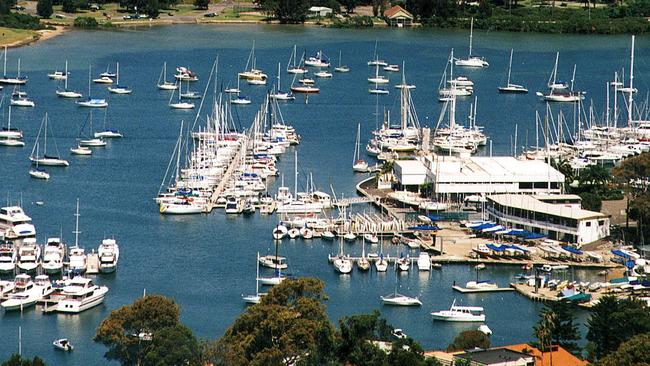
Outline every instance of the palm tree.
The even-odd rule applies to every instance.
[[[540,313],[540,319],[534,327],[534,333],[537,339],[539,340],[542,352],[547,346],[550,353],[550,366],[554,365],[553,364],[552,349],[552,343],[553,333],[555,332],[556,320],[556,314],[552,311],[548,309],[543,309]]]

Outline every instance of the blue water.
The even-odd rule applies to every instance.
[[[294,43],[309,53],[322,49],[335,59],[340,49],[352,72],[319,82],[321,94],[311,97],[307,105],[300,100],[282,107],[285,120],[295,126],[304,139],[298,149],[302,186],[308,173],[313,172],[316,185],[328,192],[330,183],[339,194],[354,196],[354,185],[364,177],[350,172],[357,123],[361,123],[364,141],[375,126],[376,97],[368,94],[366,78],[374,71],[366,66],[378,39],[380,55],[394,64],[405,60],[408,80],[418,85],[412,96],[422,124],[434,126],[441,109],[435,93],[451,47],[460,55],[466,54],[467,32],[419,30],[339,30],[304,27],[249,26],[178,26],[102,32],[71,32],[43,43],[9,51],[9,68],[14,70],[17,57],[22,58],[22,72],[31,78],[25,89],[37,103],[36,109],[13,109],[13,124],[25,131],[26,148],[0,148],[0,189],[12,203],[21,201],[36,225],[39,241],[61,233],[69,244],[73,239],[75,200],[81,199],[81,245],[91,250],[106,236],[115,236],[121,248],[120,268],[115,275],[98,277],[96,281],[111,288],[104,305],[78,315],[43,314],[38,310],[0,315],[0,360],[18,350],[18,328],[22,327],[24,354],[42,356],[49,364],[104,365],[104,347],[91,341],[95,328],[111,309],[127,304],[145,292],[171,296],[182,306],[182,320],[201,338],[217,338],[244,309],[240,296],[255,291],[255,253],[272,251],[270,233],[277,217],[226,217],[221,211],[192,217],[160,217],[152,198],[156,195],[175,142],[181,120],[194,121],[194,112],[172,111],[167,106],[169,94],[154,88],[164,60],[171,67],[188,64],[203,79],[192,88],[202,91],[214,58],[219,56],[219,85],[235,84],[236,72],[243,69],[253,39],[256,43],[257,65],[273,77],[279,61],[284,69]],[[486,70],[464,71],[476,84],[479,122],[494,141],[494,153],[509,154],[515,124],[519,129],[519,145],[534,141],[534,112],[545,108],[533,94],[544,87],[557,50],[561,52],[560,76],[568,81],[574,63],[578,64],[577,85],[587,91],[601,112],[605,93],[604,86],[616,70],[628,66],[629,40],[626,36],[562,36],[476,32],[475,47],[492,65]],[[494,345],[529,341],[540,305],[513,293],[486,295],[459,295],[449,288],[453,282],[463,283],[475,277],[470,265],[446,266],[440,272],[399,274],[400,291],[419,296],[425,304],[419,309],[382,307],[378,297],[394,290],[395,274],[357,273],[339,278],[327,262],[327,255],[338,249],[329,242],[284,241],[280,251],[289,258],[293,275],[320,277],[326,284],[328,311],[334,321],[341,316],[380,309],[390,322],[429,348],[444,348],[458,331],[476,327],[468,324],[432,323],[429,312],[448,307],[453,300],[485,307]],[[71,165],[66,169],[49,168],[52,178],[47,182],[30,179],[28,158],[44,113],[48,113],[60,153],[66,156],[88,111],[55,96],[55,82],[48,80],[46,73],[62,68],[67,58],[72,75],[68,87],[87,93],[88,65],[92,65],[94,76],[119,60],[122,83],[134,88],[133,96],[111,96],[101,86],[93,85],[93,97],[106,97],[110,104],[105,118],[126,135],[88,157],[69,157]],[[236,123],[248,127],[267,88],[241,85],[254,104],[236,108]],[[514,47],[513,81],[530,87],[530,95],[499,95],[495,88],[505,82],[509,49]],[[647,91],[648,39],[638,39],[636,85]],[[519,268],[489,268],[480,275],[506,285]],[[77,348],[73,354],[54,352],[50,341],[62,337],[70,338]],[[397,92],[379,98],[379,110],[398,110]],[[294,154],[283,155],[279,167],[291,177]],[[459,114],[467,115],[469,100],[459,103]],[[383,249],[393,255],[406,249],[392,247]],[[346,244],[346,252],[360,252],[361,248]],[[97,112],[94,119],[101,124],[104,112]],[[289,85],[291,79],[283,73],[283,85]],[[399,75],[392,74],[391,81],[399,81]]]

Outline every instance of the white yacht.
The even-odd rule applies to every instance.
[[[104,239],[98,249],[98,252],[100,263],[99,271],[102,273],[111,273],[116,270],[119,258],[119,247],[117,243],[114,239]]]
[[[259,261],[261,265],[269,268],[278,269],[284,269],[288,268],[288,266],[286,262],[286,258],[276,255],[267,255],[265,256],[261,256],[259,257]]]
[[[305,65],[315,67],[329,67],[330,65],[329,59],[325,55],[322,51],[318,51],[315,56],[312,56],[306,59],[304,62]]]
[[[60,238],[48,238],[45,246],[44,246],[42,258],[43,258],[42,267],[45,273],[52,274],[61,273],[63,267],[63,263],[65,255],[65,246],[62,242]]]
[[[0,208],[0,230],[4,231],[7,235],[7,237],[18,237],[18,238],[35,236],[35,228],[33,224],[31,224],[31,218],[24,213],[23,209],[19,206],[8,206]]]
[[[6,311],[19,310],[35,305],[36,302],[49,295],[53,292],[53,288],[49,280],[48,276],[44,275],[36,276],[35,281],[31,281],[31,277],[25,274],[16,275],[14,293],[10,295],[9,299],[0,304]]]
[[[68,313],[79,313],[98,305],[104,301],[105,294],[108,292],[108,288],[105,286],[94,285],[91,279],[78,276],[74,278],[62,289],[62,294],[66,297],[58,302],[56,310],[59,312]]]
[[[77,270],[81,272],[85,272],[87,265],[87,256],[84,249],[76,246],[70,247],[69,252],[69,265],[70,269]]]
[[[380,296],[381,301],[386,305],[407,306],[421,306],[422,302],[416,297],[411,297],[401,294],[400,294],[395,291],[394,293],[384,296]]]
[[[486,280],[482,281],[470,281],[466,283],[465,288],[469,289],[480,290],[496,289],[498,286],[496,283]]]
[[[482,307],[464,306],[459,306],[455,305],[455,299],[449,310],[443,310],[431,313],[434,320],[448,321],[459,322],[485,322],[485,317],[484,310]]]
[[[40,264],[41,250],[40,246],[36,242],[36,238],[30,237],[32,238],[25,238],[23,242],[18,248],[18,256],[17,265],[20,270],[26,272],[32,272],[36,270]]]
[[[470,30],[469,47],[469,51],[467,59],[455,59],[455,65],[458,66],[478,68],[481,68],[489,66],[489,63],[482,57],[477,56],[472,54],[473,38],[473,18],[471,18]]]
[[[17,260],[16,251],[14,245],[9,243],[0,244],[0,273],[13,273],[15,269]]]

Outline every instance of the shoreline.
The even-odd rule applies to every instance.
[[[15,48],[32,45],[38,42],[47,40],[53,38],[62,34],[66,32],[67,28],[63,26],[55,26],[54,25],[55,29],[49,29],[34,31],[35,33],[31,37],[27,37],[23,39],[9,43],[5,44],[0,44],[0,46],[11,48]]]

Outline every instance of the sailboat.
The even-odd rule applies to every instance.
[[[352,167],[354,172],[368,172],[368,163],[364,161],[364,160],[360,158],[360,122],[358,125],[356,141],[355,142],[355,148],[353,160],[353,165]]]
[[[346,257],[343,253],[343,241],[341,236],[340,241],[340,249],[339,253],[333,258],[333,262],[334,268],[338,273],[343,274],[347,274],[351,273],[352,269],[352,262],[348,256]]]
[[[281,274],[281,270],[282,272],[282,267],[278,265],[275,269],[275,276],[271,277],[259,277],[258,273],[258,279],[261,284],[266,285],[276,285],[284,281],[287,277]],[[280,258],[278,255],[278,244],[276,241],[275,246],[275,254],[274,258]],[[259,253],[258,254],[258,266],[260,262]]]
[[[20,76],[20,57],[18,60],[18,67],[17,76],[13,77],[11,76],[7,76],[7,46],[5,46],[4,51],[4,59],[3,74],[0,78],[0,84],[21,85],[26,84],[29,79],[25,76]]]
[[[297,58],[296,51],[297,47],[298,46],[294,45],[293,51],[288,62],[287,67],[287,72],[293,74],[304,74],[308,72],[308,71],[305,67],[301,66],[304,58],[304,52],[298,64],[296,64]]]
[[[37,179],[48,180],[50,177],[49,173],[43,170],[38,168],[38,162],[37,162],[35,167],[30,169],[28,173],[31,177]],[[38,144],[36,145],[37,153],[38,155]]]
[[[329,78],[333,77],[333,74],[330,72],[326,70],[320,70],[316,72],[315,71],[314,76],[321,78]]]
[[[330,64],[329,60],[322,50],[319,50],[316,54],[316,55],[310,57],[304,61],[305,66],[320,67],[326,67],[326,68],[330,66]]]
[[[48,155],[47,150],[47,134],[51,129],[48,124],[48,115],[46,112],[38,132],[36,139],[36,143],[30,155],[29,160],[33,163],[37,165],[54,166],[69,166],[68,161],[60,158],[58,148],[55,140],[54,143],[56,155]],[[38,149],[41,136],[44,140],[44,151],[43,156],[40,156]]]
[[[100,76],[101,77],[107,77],[112,78],[116,77],[116,74],[111,72],[110,71],[110,65],[111,64],[107,65],[106,71],[101,73]]]
[[[379,75],[379,64],[375,66],[376,71],[374,76],[372,76],[367,79],[369,83],[380,84],[384,84],[389,83],[389,79],[382,75]]]
[[[79,247],[78,243],[79,235],[81,232],[79,229],[79,219],[80,215],[79,210],[79,199],[77,199],[75,215],[75,229],[73,232],[75,235],[75,239],[74,246],[69,247],[69,252],[68,256],[69,260],[69,268],[81,272],[85,272],[87,268],[87,256],[85,252],[84,248]]]
[[[410,297],[406,295],[397,292],[398,282],[398,275],[395,278],[395,288],[393,293],[384,296],[380,296],[380,300],[381,300],[383,304],[387,305],[402,306],[421,306],[422,304],[418,297]]]
[[[499,92],[504,93],[528,93],[528,89],[523,86],[516,84],[511,83],[511,74],[513,54],[513,49],[511,49],[509,63],[508,75],[507,82],[506,86],[500,87],[498,87]]]
[[[64,82],[64,88],[65,89],[61,90],[57,88],[56,93],[57,96],[67,98],[81,98],[82,94],[78,92],[74,91],[69,91],[68,88],[68,77],[66,76],[67,77],[63,78]],[[65,75],[69,75],[68,74],[68,62],[66,59],[65,66]],[[62,79],[57,79],[60,80]]]
[[[551,74],[547,83],[548,88],[552,90],[561,90],[566,89],[568,88],[568,84],[560,81],[557,81],[557,71],[559,60],[559,52],[557,52],[556,55],[555,63]]]
[[[243,79],[250,80],[248,81],[254,80],[266,83],[267,75],[260,70],[255,68],[255,57],[254,55],[255,43],[254,40],[244,71],[238,73],[238,77]],[[248,69],[249,65],[252,66],[250,70]]]
[[[290,92],[285,92],[281,90],[281,84],[280,63],[278,63],[277,85],[277,89],[273,91],[270,95],[271,99],[282,100],[295,100],[295,96]]]
[[[0,145],[4,146],[17,147],[21,147],[26,144],[20,140],[23,136],[23,132],[16,128],[11,128],[11,106],[9,106],[7,124],[8,125],[0,130]]]
[[[105,108],[109,105],[108,104],[105,99],[97,99],[91,98],[91,67],[89,67],[88,82],[88,99],[87,99],[83,101],[79,101],[75,102],[81,107],[98,108]]]
[[[374,58],[366,63],[369,66],[379,66],[383,67],[388,65],[387,61],[381,60],[379,59],[378,52],[378,41],[375,42],[374,53]]]
[[[482,57],[476,56],[472,54],[473,38],[473,24],[474,20],[471,17],[470,33],[469,42],[469,51],[467,59],[456,59],[455,62],[456,66],[468,67],[481,68],[489,66],[489,63]]]
[[[164,62],[163,67],[161,71],[157,85],[158,89],[163,90],[174,90],[178,89],[178,85],[176,83],[172,82],[168,82],[166,79],[166,74],[167,64],[168,63]]]
[[[116,67],[116,85],[114,86],[110,86],[108,87],[108,91],[115,94],[131,94],[132,90],[128,87],[123,85],[120,85],[120,75],[119,62],[117,62]]]
[[[381,241],[380,244],[380,252],[379,259],[375,261],[375,267],[378,272],[386,272],[388,267],[388,261],[384,258],[383,249],[383,241]]]
[[[416,87],[417,86],[413,84],[409,84],[406,82],[405,73],[405,64],[403,60],[402,67],[402,79],[400,83],[395,85],[395,88],[400,89],[406,88],[407,89],[415,89]]]
[[[343,52],[339,51],[338,66],[334,68],[336,72],[345,73],[349,72],[350,70],[350,68],[348,66],[344,65],[342,65],[342,53]]]
[[[362,241],[362,253],[361,258],[358,259],[357,263],[357,267],[362,271],[368,271],[370,268],[370,263],[365,253],[365,236]]]
[[[192,91],[190,89],[190,82],[188,81],[186,81],[187,85],[187,88],[185,92],[183,94],[182,89],[180,90],[181,94],[180,93],[181,98],[190,99],[199,99],[203,96],[198,92]]]
[[[27,97],[27,93],[20,90],[20,84],[16,84],[14,87],[14,91],[12,92],[12,96],[10,102],[10,106],[27,107],[35,107],[35,102]]]
[[[123,137],[119,130],[112,129],[108,127],[107,122],[107,110],[105,110],[104,117],[103,126],[103,130],[98,132],[94,132],[94,137],[109,138],[119,138]]]
[[[256,275],[256,291],[254,295],[248,295],[242,296],[242,298],[246,303],[251,304],[259,304],[261,301],[262,296],[266,294],[259,293],[259,257],[260,259],[259,252],[257,253],[256,270],[257,268]]]
[[[178,95],[178,101],[174,103],[171,101],[173,100],[175,91],[173,91],[170,97],[169,103],[169,107],[173,109],[179,109],[186,110],[195,108],[195,104],[190,102],[183,101],[181,98],[181,91],[179,90]],[[179,89],[180,89],[180,85],[181,81],[179,79],[178,83],[179,85]]]
[[[296,75],[294,75],[290,89],[291,91],[295,93],[310,94],[319,93],[320,89],[317,87],[313,85],[313,81],[310,83],[304,83],[301,85],[296,85],[295,83]]]
[[[90,132],[88,135],[91,135],[93,132],[93,114],[92,109],[89,113],[87,118],[81,128],[78,140],[78,145],[81,147],[103,147],[107,145],[107,142],[100,137],[90,137],[82,138],[83,132],[87,125]]]
[[[536,95],[540,97],[545,101],[556,102],[579,102],[585,98],[584,92],[574,91],[575,78],[576,70],[576,65],[574,65],[571,82],[570,90],[562,89],[557,89],[551,88],[548,93],[536,92]]]
[[[226,89],[226,92],[230,94],[237,94],[236,98],[230,98],[230,103],[232,104],[243,105],[247,105],[252,103],[251,100],[244,96],[240,96],[240,79],[238,76],[237,81],[237,88],[235,89]]]

